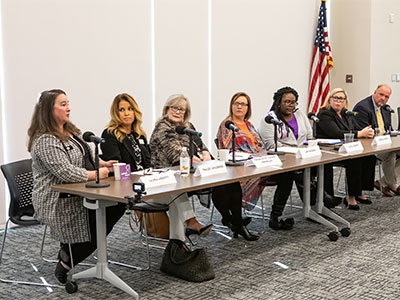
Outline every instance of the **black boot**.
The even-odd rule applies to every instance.
[[[58,258],[59,260],[56,266],[55,272],[55,276],[58,280],[60,283],[65,284],[67,281],[67,274],[69,270],[64,267],[61,263],[62,260],[65,264],[66,261],[69,262],[69,255],[63,250],[65,249],[60,249],[58,254]]]
[[[278,216],[275,216],[277,215],[271,213],[269,224],[269,227],[275,230],[288,230],[292,229],[294,224],[294,220],[293,218],[289,218],[284,220],[278,220]]]
[[[239,234],[240,235],[243,236],[244,239],[250,241],[254,241],[259,239],[259,236],[251,233],[248,231],[247,227],[243,225],[241,226],[237,226],[232,224],[231,229],[234,234],[234,238],[237,238]]]
[[[61,261],[59,261],[56,266],[55,272],[55,276],[58,280],[59,282],[63,284],[67,283],[67,274],[69,270],[66,269],[61,263]]]

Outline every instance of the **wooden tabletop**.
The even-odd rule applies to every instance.
[[[227,166],[227,173],[205,177],[196,177],[192,174],[186,177],[176,176],[177,183],[146,189],[147,194],[143,198],[148,198],[169,195],[177,195],[182,193],[196,190],[230,183],[257,177],[261,177],[312,167],[344,160],[351,158],[355,158],[389,151],[400,150],[400,137],[392,137],[392,144],[384,146],[371,146],[372,139],[360,139],[364,148],[363,152],[348,154],[341,154],[329,147],[321,147],[323,156],[303,159],[296,158],[295,154],[286,154],[280,157],[283,163],[280,168],[267,167],[263,168],[258,168],[245,166],[233,167]],[[115,181],[113,176],[101,181],[109,182],[110,186],[105,188],[86,188],[84,183],[62,184],[51,187],[55,191],[80,195],[87,198],[108,200],[127,203],[127,199],[123,197],[134,195],[132,188],[132,184],[139,181],[140,176],[132,174],[130,180]]]

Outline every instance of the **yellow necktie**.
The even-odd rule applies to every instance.
[[[380,135],[384,134],[384,132],[385,134],[384,123],[380,109],[381,108],[378,108],[376,114],[378,124],[379,132],[380,130]]]

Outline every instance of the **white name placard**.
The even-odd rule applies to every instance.
[[[157,173],[149,175],[145,175],[140,177],[140,181],[144,183],[146,189],[149,188],[157,186],[172,184],[176,184],[176,179],[173,172],[171,171],[166,171],[168,172]]]
[[[279,155],[267,155],[263,156],[260,156],[252,158],[247,165],[250,166],[254,166],[257,168],[267,167],[274,166],[281,166],[282,164],[282,162],[278,156]]]
[[[390,135],[384,135],[380,136],[376,136],[373,140],[371,144],[373,146],[390,145],[392,142]]]
[[[296,158],[302,158],[300,159],[315,157],[320,156],[322,155],[320,150],[319,146],[313,146],[315,147],[311,147],[299,148],[297,152],[296,153]]]
[[[360,152],[364,150],[364,149],[360,141],[356,141],[356,142],[347,143],[342,145],[339,149],[339,152],[344,153]]]
[[[219,174],[227,173],[227,171],[226,166],[224,161],[215,160],[211,160],[209,161],[203,162],[196,165],[196,170],[193,176],[197,176],[204,177]]]

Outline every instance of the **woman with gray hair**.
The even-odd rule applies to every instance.
[[[181,151],[183,146],[189,148],[189,137],[186,135],[178,134],[176,131],[177,126],[182,126],[195,131],[193,124],[189,122],[191,114],[190,104],[187,98],[181,94],[177,94],[169,97],[164,106],[162,112],[162,117],[157,121],[150,140],[150,147],[152,155],[152,162],[153,166],[159,168],[179,165]],[[260,237],[247,231],[246,225],[250,222],[251,218],[242,219],[241,210],[242,193],[239,182],[225,185],[212,188],[212,200],[215,206],[222,216],[224,225],[230,227],[236,237],[240,234],[247,240],[256,240]],[[200,137],[194,136],[193,141],[194,154],[193,159],[193,163],[207,161],[212,159],[208,149],[202,141]],[[189,231],[188,235],[194,233]]]

